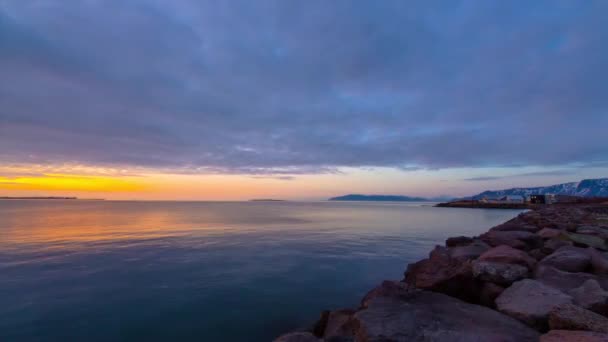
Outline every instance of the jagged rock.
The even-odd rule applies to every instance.
[[[355,310],[349,309],[342,309],[340,310],[331,311],[329,315],[326,328],[323,335],[323,338],[327,339],[331,337],[338,336],[346,337],[353,336],[353,328],[350,322],[352,316],[355,312]]]
[[[554,238],[559,236],[561,233],[561,231],[557,229],[549,228],[544,228],[536,233],[538,235],[543,238],[548,239]]]
[[[591,258],[591,264],[593,273],[600,275],[608,275],[608,256],[606,253],[602,253],[598,251],[593,248],[588,248],[588,251]]]
[[[281,336],[274,340],[274,342],[319,342],[321,341],[312,334],[313,333],[305,332],[292,332],[294,333],[289,333]]]
[[[588,273],[584,273],[580,272],[576,273],[562,271],[550,266],[539,265],[534,272],[534,278],[544,284],[566,292],[581,286],[586,281],[590,279],[594,279],[598,280],[596,276]]]
[[[496,283],[502,285],[509,285],[517,280],[527,277],[529,272],[526,266],[496,262],[475,260],[473,263],[473,275],[483,281]]]
[[[580,287],[574,289],[568,292],[574,298],[574,303],[584,308],[603,315],[608,315],[608,292],[603,289],[597,281],[593,279],[589,279],[583,283]]]
[[[418,291],[410,294],[405,298],[377,297],[371,300],[368,307],[356,313],[353,318],[356,327],[355,334],[357,341],[444,341],[448,342],[459,341],[537,341],[538,333],[514,319],[485,307],[468,303],[442,294],[425,291]]]
[[[608,342],[608,334],[585,331],[559,330],[552,330],[545,334],[540,337],[540,342]]]
[[[555,307],[561,304],[567,304],[572,302],[572,297],[554,288],[545,285],[538,281],[529,279],[525,279],[514,283],[508,288],[504,290],[496,300],[496,305],[498,310],[525,323],[538,329],[544,330],[547,326],[547,319],[550,311]]]
[[[573,233],[562,232],[560,238],[568,241],[572,241],[576,245],[583,247],[592,247],[604,251],[608,250],[608,247],[606,243],[605,239],[597,236]]]
[[[491,308],[495,308],[495,299],[503,292],[505,288],[496,284],[489,282],[484,283],[480,293],[480,304],[487,306]]]
[[[511,247],[506,245],[502,245],[489,249],[479,256],[478,261],[486,261],[521,265],[526,267],[532,270],[536,264],[536,260],[531,257],[526,253],[520,250]]]
[[[608,318],[605,317],[593,312],[572,304],[562,304],[552,309],[549,315],[549,328],[557,330],[585,330],[597,332],[608,333]]]
[[[573,246],[573,242],[559,239],[551,239],[546,241],[541,249],[544,253],[549,254],[553,253],[553,252],[562,247],[567,246]]]
[[[490,246],[480,240],[474,240],[473,242],[465,246],[452,247],[448,249],[449,254],[451,258],[462,260],[470,260],[475,259],[485,252],[490,249]]]
[[[591,265],[591,258],[587,250],[584,248],[569,246],[565,246],[560,248],[553,253],[544,258],[539,264],[546,266],[551,266],[563,271],[574,272],[582,272],[587,270]]]
[[[495,247],[502,245],[507,245],[514,248],[527,250],[536,248],[542,246],[542,238],[535,234],[524,231],[504,231],[492,230],[480,235],[480,239],[491,246]]]
[[[397,297],[404,296],[409,293],[416,290],[413,286],[404,282],[385,280],[378,286],[367,293],[361,301],[361,307],[367,307],[368,303],[373,299],[377,297]]]
[[[445,243],[447,247],[451,247],[464,246],[471,244],[473,242],[473,238],[463,236],[459,236],[457,237],[451,237],[447,239]]]
[[[420,289],[425,289],[445,293],[464,300],[474,302],[478,299],[480,284],[473,278],[472,267],[471,261],[452,258],[448,248],[437,246],[430,254],[429,258],[409,265],[405,274],[405,282]]]

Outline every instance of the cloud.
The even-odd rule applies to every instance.
[[[579,172],[576,170],[552,170],[548,171],[542,171],[534,172],[520,173],[502,176],[484,176],[468,178],[462,180],[469,181],[483,181],[504,179],[508,178],[529,177],[539,177],[554,176],[558,176],[573,175]]]
[[[305,2],[273,1],[118,1],[41,2],[11,0],[0,3],[0,163],[80,164],[111,168],[144,168],[189,173],[222,172],[256,174],[293,174],[327,172],[343,167],[391,167],[402,169],[531,165],[545,166],[605,164],[608,154],[604,131],[608,124],[608,99],[603,91],[608,72],[608,28],[604,23],[608,2],[510,1],[487,1],[479,4],[465,1],[309,1]]]

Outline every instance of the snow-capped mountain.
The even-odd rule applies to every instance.
[[[608,178],[602,178],[598,179],[587,179],[577,182],[566,183],[542,187],[524,188],[515,188],[503,190],[490,191],[486,191],[471,197],[474,199],[480,199],[484,197],[491,198],[500,197],[510,195],[515,195],[528,196],[534,194],[559,194],[586,197],[608,197]]]

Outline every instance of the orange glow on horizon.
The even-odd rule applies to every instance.
[[[59,174],[46,174],[39,176],[7,177],[0,177],[0,187],[7,190],[38,191],[74,191],[97,192],[123,192],[142,191],[146,189],[146,185],[137,181],[132,177],[114,177]]]

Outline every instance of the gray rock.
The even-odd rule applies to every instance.
[[[547,254],[551,254],[552,253],[558,249],[565,246],[572,246],[574,242],[558,239],[550,239],[546,241],[545,240],[543,247],[542,246],[542,251]]]
[[[590,247],[588,251],[591,258],[591,265],[593,273],[600,275],[608,275],[608,254],[599,252],[595,249]]]
[[[475,260],[473,263],[473,275],[483,281],[496,283],[502,285],[509,285],[517,280],[527,277],[529,272],[527,267],[516,264],[511,264],[487,261],[483,261]]]
[[[538,332],[507,316],[485,307],[464,302],[442,294],[425,291],[412,292],[405,298],[379,297],[371,300],[368,307],[356,313],[353,317],[357,327],[356,336],[356,341],[444,341],[448,342],[471,341],[538,341]]]
[[[534,272],[534,278],[544,284],[560,290],[566,292],[581,286],[586,281],[590,279],[594,279],[599,281],[597,277],[591,274],[579,272],[575,273],[562,271],[550,266],[539,265]]]
[[[480,239],[491,246],[495,247],[502,245],[507,245],[514,248],[526,250],[533,249],[542,246],[542,238],[536,234],[525,231],[504,231],[492,230],[480,235]]]
[[[542,266],[551,266],[563,271],[572,272],[583,272],[590,268],[591,264],[591,257],[586,249],[572,246],[565,246],[560,248],[553,253],[545,257],[540,263]]]
[[[487,261],[511,264],[516,264],[524,266],[529,269],[533,269],[536,264],[536,260],[523,251],[516,249],[506,245],[502,245],[489,249],[479,256],[478,261]]]
[[[308,332],[292,332],[294,333],[289,333],[281,336],[274,340],[274,342],[319,342],[321,341],[312,334]]]
[[[584,330],[604,333],[608,333],[608,318],[605,317],[593,312],[572,304],[563,304],[552,309],[549,315],[549,328],[557,330]]]
[[[491,308],[495,308],[495,299],[503,292],[505,288],[491,282],[484,283],[480,293],[480,304],[484,305]]]
[[[561,231],[562,230],[550,228],[543,228],[543,229],[537,232],[536,234],[545,239],[549,239],[554,238],[560,235]]]
[[[448,249],[450,257],[459,260],[469,260],[476,259],[485,252],[490,249],[490,246],[480,240],[475,240],[468,245],[462,246],[452,247]]]
[[[603,315],[608,315],[608,292],[603,289],[597,281],[593,279],[589,279],[583,283],[580,287],[574,289],[568,292],[573,298],[575,303],[581,307]]]
[[[328,319],[326,328],[323,335],[325,339],[336,336],[348,337],[352,337],[353,333],[353,327],[349,324],[352,316],[356,312],[351,309],[342,309],[340,310],[335,310],[330,312]]]
[[[525,279],[514,283],[501,294],[496,300],[496,305],[498,310],[527,324],[541,330],[546,329],[548,316],[552,309],[561,304],[568,304],[572,302],[572,297],[554,288],[545,285],[541,282],[529,279]]]
[[[552,330],[545,334],[540,337],[540,342],[608,342],[608,334],[585,331],[559,330]]]

